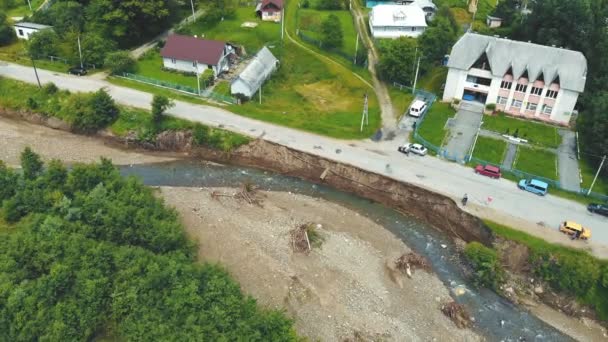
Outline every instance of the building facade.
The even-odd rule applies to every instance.
[[[50,26],[35,23],[23,22],[19,22],[14,25],[14,29],[17,37],[20,39],[29,40],[31,35],[42,30],[53,28]]]
[[[281,17],[283,8],[283,0],[261,0],[256,7],[256,14],[264,21],[272,21],[277,22],[281,21]]]
[[[561,48],[552,47],[471,33],[466,33],[453,47],[447,65],[449,69],[442,100],[461,99],[496,105],[496,110],[515,116],[565,125],[569,123],[580,93],[584,91],[587,69],[587,61],[582,53]]]
[[[165,45],[161,52],[164,67],[170,69],[188,73],[202,74],[206,69],[211,69],[216,76],[225,71],[229,70],[230,64],[230,55],[235,53],[234,47],[222,41],[209,40],[201,39],[194,37],[178,35],[169,36]]]
[[[420,7],[413,5],[375,5],[369,15],[369,24],[370,30],[374,38],[398,38],[403,36],[412,37],[417,37],[424,32],[427,26],[425,13]]]

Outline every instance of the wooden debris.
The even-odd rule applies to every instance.
[[[325,179],[330,171],[329,167],[328,169],[327,167],[320,176],[321,181],[322,180],[326,180]]]
[[[459,304],[454,301],[451,301],[441,306],[442,313],[452,320],[458,328],[467,328],[470,326],[471,322],[470,318],[463,306]]]
[[[311,251],[310,243],[307,232],[307,225],[302,225],[296,228],[295,228],[290,232],[292,247],[295,252],[299,252],[307,254]]]
[[[429,263],[427,259],[413,252],[408,253],[404,254],[395,261],[396,268],[404,272],[411,278],[413,271],[417,269],[420,269],[427,272],[430,272],[431,268]]]

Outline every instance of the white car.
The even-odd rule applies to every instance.
[[[420,144],[414,144],[408,143],[398,147],[398,151],[407,154],[410,152],[423,156],[427,154],[428,151],[427,148]]]
[[[410,107],[409,111],[409,115],[415,117],[420,117],[423,112],[427,109],[427,105],[425,101],[419,100],[415,100]]]

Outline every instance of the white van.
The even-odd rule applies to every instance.
[[[421,100],[415,100],[411,106],[409,111],[409,115],[415,117],[420,117],[421,114],[426,110],[427,106],[426,102],[425,102]]]

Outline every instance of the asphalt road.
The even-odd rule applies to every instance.
[[[450,120],[449,125],[450,132],[448,141],[444,148],[445,150],[446,156],[453,160],[465,160],[466,155],[470,152],[470,149],[473,144],[482,120],[482,113],[483,107],[469,104],[463,101],[460,108],[454,118]]]
[[[556,229],[560,222],[567,219],[576,221],[593,229],[593,242],[603,248],[608,247],[608,218],[589,214],[584,206],[575,202],[550,195],[542,197],[518,190],[515,183],[503,179],[497,180],[477,175],[469,168],[433,157],[406,156],[396,151],[397,146],[404,142],[399,139],[379,142],[365,141],[348,141],[338,140],[255,120],[240,116],[219,108],[176,101],[176,105],[167,112],[171,115],[182,118],[256,137],[287,146],[291,148],[352,165],[402,181],[412,183],[459,200],[465,192],[469,195],[469,203],[487,207],[504,215],[534,223],[542,222],[550,229]],[[105,88],[117,102],[131,106],[149,109],[152,98],[151,94],[127,88],[115,86],[105,81],[56,73],[39,69],[41,82],[54,82],[58,87],[72,91],[94,91],[100,88]],[[32,69],[24,66],[2,63],[0,67],[0,75],[32,83],[37,82]],[[488,196],[492,197],[491,203],[486,205]]]
[[[558,131],[562,138],[562,142],[557,150],[558,163],[559,171],[558,169],[560,184],[565,188],[572,191],[580,191],[580,175],[576,153],[576,142],[575,133],[569,130],[563,130],[563,129]]]

